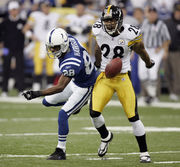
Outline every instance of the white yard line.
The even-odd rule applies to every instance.
[[[26,122],[28,121],[33,122],[48,121],[57,121],[58,119],[58,117],[41,117],[37,118],[36,116],[35,118],[33,117],[31,118],[0,118],[0,123],[2,122],[6,122],[10,121],[15,122]],[[91,121],[91,118],[87,116],[72,116],[68,119],[71,121],[82,121],[87,120]],[[176,116],[170,115],[165,115],[158,117],[161,119],[168,119],[170,118],[174,120],[180,119],[180,114],[179,116],[175,115]],[[108,116],[108,120],[121,120],[126,119],[126,116]],[[142,119],[145,117],[141,116],[141,120]]]
[[[41,117],[39,118],[35,117],[35,118],[33,117],[31,118],[0,118],[0,123],[2,122],[6,122],[10,121],[15,122],[26,122],[28,121],[33,122],[48,121],[57,121],[58,119],[58,117]],[[87,116],[81,117],[83,116],[72,116],[68,119],[71,121],[79,121],[90,120],[91,122],[91,118]],[[164,119],[168,119],[170,118],[174,120],[177,119],[175,120],[179,119],[178,120],[180,119],[180,114],[179,116],[175,115],[176,116],[170,115],[163,116],[165,115],[159,117],[161,120],[161,118]],[[121,120],[126,119],[126,116],[108,116],[108,120]],[[142,119],[145,117],[141,116],[141,120]]]
[[[0,158],[6,157],[7,158],[44,158],[48,156],[49,155],[21,155],[5,154],[0,154]],[[139,155],[139,152],[132,152],[130,153],[107,153],[108,156],[120,156],[135,155]],[[158,152],[148,152],[151,154],[180,154],[180,151],[160,151]],[[78,153],[76,154],[66,154],[67,156],[97,156],[97,153]],[[107,157],[107,159],[123,159],[120,157]],[[161,162],[155,162],[153,163],[173,162],[177,162],[179,163],[180,161],[163,161]],[[87,160],[90,160],[86,158],[84,158]],[[88,157],[90,158],[92,157]],[[101,157],[100,159],[102,159]],[[92,159],[93,161],[93,158]]]
[[[35,117],[37,118],[7,118],[9,119],[5,118],[0,118],[0,123],[2,122],[6,122],[10,121],[15,122],[25,122],[29,121],[32,122],[47,121],[58,121],[58,117],[46,117],[42,118],[44,117],[39,118]],[[91,118],[87,116],[83,117],[77,116],[74,117],[72,116],[68,119],[71,121],[82,121],[86,120],[84,121],[88,120],[91,121]],[[111,116],[107,118],[109,119],[107,120],[121,120],[126,118],[125,116],[121,116],[117,117],[113,116]],[[180,118],[179,116],[178,120]],[[142,116],[141,118],[143,118]]]
[[[107,157],[99,158],[95,158],[89,157],[91,158],[86,158],[86,160],[101,160],[99,161],[104,160],[122,160],[124,158],[120,157]]]
[[[180,127],[150,127],[146,126],[145,129],[146,132],[180,132]],[[130,126],[108,126],[108,129],[114,131],[120,132],[121,130],[121,132],[124,131],[122,132],[132,131],[132,127]],[[95,131],[97,130],[93,127],[85,127],[82,129],[91,131]]]
[[[0,100],[0,102],[21,103],[41,104],[42,102],[42,98],[32,99],[34,100],[28,101],[24,98],[22,97],[1,97]],[[180,109],[180,103],[166,102],[158,102],[154,103],[151,105],[150,106],[152,107],[168,108],[179,109]],[[121,106],[120,102],[117,100],[111,100],[108,104],[108,106]],[[150,107],[148,106],[150,105],[147,105],[144,103],[140,103],[139,101],[138,106],[143,107]]]
[[[0,118],[0,122],[6,122],[10,121],[15,122],[25,122],[29,121],[32,122],[47,121],[58,121],[58,116],[56,117],[51,117],[47,118],[49,117],[42,118],[44,117],[40,118],[35,117],[37,118],[8,118],[10,119],[4,118]],[[91,118],[87,116],[88,117],[70,117],[69,120],[75,121],[90,120],[91,120]],[[121,119],[123,118],[113,117],[109,119],[115,120],[113,119]]]
[[[56,133],[17,133],[15,134],[0,134],[0,137],[5,136],[12,137],[15,136],[13,137],[24,136],[50,136],[59,135]],[[71,132],[73,133],[69,133],[69,135],[93,135],[98,133],[96,132]]]
[[[180,161],[163,161],[159,162],[152,162],[155,164],[175,164],[180,163]]]
[[[145,127],[145,131],[148,132],[180,132],[180,128],[178,127]],[[13,137],[20,136],[53,136],[58,134],[56,133],[13,133],[11,134],[0,134],[0,137],[5,136],[11,137],[15,136]],[[116,134],[123,133],[121,132],[127,133],[131,133],[132,131],[132,127],[130,126],[118,126],[120,127],[116,126],[112,127],[113,126],[108,126],[108,129],[113,131]],[[71,132],[70,135],[92,135],[97,134],[96,129],[93,127],[84,127],[86,128],[81,128],[87,131],[85,132]],[[87,132],[88,131],[90,132]]]

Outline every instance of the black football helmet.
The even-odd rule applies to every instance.
[[[121,9],[118,6],[110,5],[108,6],[104,9],[104,10],[102,14],[101,21],[104,29],[109,35],[113,35],[116,31],[120,32],[119,31],[122,25],[123,21],[123,13]],[[112,22],[108,25],[105,23],[107,22],[109,21]],[[115,25],[113,24],[115,21]]]

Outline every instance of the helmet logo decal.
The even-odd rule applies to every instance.
[[[51,43],[51,41],[52,33],[56,30],[54,29],[53,29],[50,34],[49,39],[49,43]]]
[[[64,35],[62,33],[61,35],[64,40],[64,42],[67,42],[68,40],[68,36],[67,39],[64,39]]]
[[[107,14],[111,13],[110,12],[111,6],[113,5],[109,5],[107,10]]]

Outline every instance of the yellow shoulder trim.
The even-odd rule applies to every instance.
[[[91,38],[97,39],[96,38],[95,34],[94,36],[91,30],[90,37]]]
[[[34,18],[30,16],[28,19],[28,21],[34,22],[36,20]]]
[[[139,36],[132,40],[128,42],[128,47],[130,47],[136,43],[139,42],[143,41],[142,40],[142,34],[139,35]]]
[[[27,24],[34,25],[35,23],[35,18],[34,18],[30,16],[31,17],[29,17],[27,22],[29,23]]]

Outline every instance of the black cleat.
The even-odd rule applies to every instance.
[[[66,160],[66,154],[62,149],[58,148],[56,148],[55,152],[50,155],[47,159],[48,160]]]

